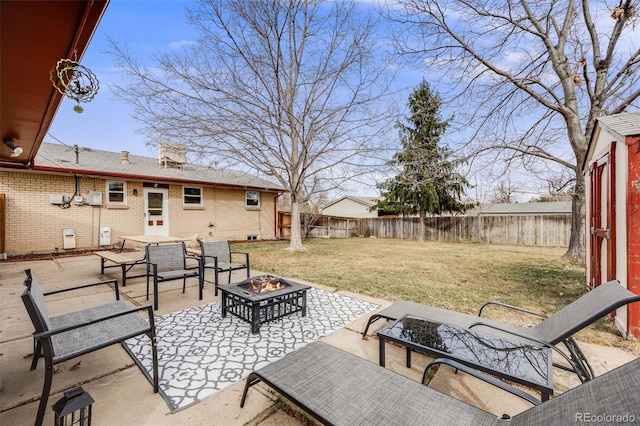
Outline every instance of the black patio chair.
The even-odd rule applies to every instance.
[[[230,283],[232,271],[239,270],[246,270],[246,277],[248,280],[250,274],[249,253],[236,251],[231,250],[229,241],[204,241],[200,240],[201,257],[203,261],[204,272],[207,269],[213,269],[215,276],[214,280],[215,290],[215,295],[218,296],[219,276],[219,272],[229,272],[227,283]],[[234,262],[234,258],[241,258],[241,260]]]
[[[43,293],[34,275],[27,269],[24,283],[27,288],[21,297],[35,329],[34,335],[35,347],[31,370],[35,370],[40,357],[44,357],[45,365],[45,375],[42,393],[35,422],[37,426],[42,424],[53,379],[55,365],[88,353],[98,350],[116,343],[121,343],[130,338],[144,333],[149,337],[152,351],[153,371],[152,383],[154,392],[158,392],[158,364],[154,316],[150,305],[133,307],[119,299],[117,280],[104,281]],[[52,317],[48,314],[45,303],[45,296],[101,285],[114,285],[115,301]],[[141,314],[146,314],[144,318]]]
[[[640,301],[640,295],[635,294],[623,287],[618,281],[614,280],[603,284],[590,291],[564,308],[550,316],[498,302],[488,302],[480,308],[478,316],[458,312],[401,300],[374,314],[370,317],[363,333],[365,337],[371,324],[381,318],[395,320],[407,315],[412,315],[433,321],[476,330],[510,339],[516,339],[528,344],[548,346],[565,359],[570,366],[554,363],[555,367],[575,372],[583,383],[594,377],[593,369],[572,335],[618,308],[627,304]],[[542,318],[540,322],[532,327],[526,327],[482,317],[483,310],[489,306],[495,306],[515,310]],[[556,347],[561,343],[567,348],[568,354]]]
[[[151,276],[153,279],[154,301],[154,310],[158,310],[159,282],[183,279],[183,294],[186,289],[186,279],[194,277],[198,278],[199,296],[200,301],[203,297],[203,277],[202,260],[195,256],[191,256],[186,253],[185,242],[179,243],[150,245],[146,245],[147,278],[147,301],[149,298],[149,288]],[[190,267],[187,263],[188,258],[198,262],[197,268]]]

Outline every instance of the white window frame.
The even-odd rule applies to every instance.
[[[183,206],[188,207],[202,207],[204,204],[204,191],[202,187],[194,186],[183,186],[182,189],[182,202]],[[186,201],[186,197],[198,197],[195,195],[187,195],[185,192],[186,189],[198,189],[200,192],[199,199],[200,199],[199,203],[187,203]]]
[[[245,206],[249,208],[259,208],[260,206],[260,191],[246,191],[245,196]],[[249,194],[256,194],[257,196],[257,204],[250,204],[249,201],[254,201],[253,197],[250,200]]]
[[[127,182],[120,180],[109,180],[106,184],[106,195],[107,193],[106,202],[109,205],[127,205]],[[112,191],[110,187],[112,183],[122,183],[122,191]],[[122,194],[123,201],[112,201],[110,195],[113,194]]]

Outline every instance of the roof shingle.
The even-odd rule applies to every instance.
[[[63,145],[43,143],[40,148],[34,162],[34,170],[67,172],[103,176],[124,177],[132,179],[172,181],[179,183],[198,183],[204,185],[240,187],[244,188],[270,190],[279,192],[285,190],[281,186],[242,171],[227,169],[217,169],[188,163],[179,168],[162,166],[156,158],[133,155],[128,155],[128,162],[123,161],[122,154],[85,147],[79,147],[77,157],[74,149]]]

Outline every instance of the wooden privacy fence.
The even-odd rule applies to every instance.
[[[431,241],[474,242],[513,245],[549,246],[568,247],[570,238],[571,214],[548,214],[544,215],[491,215],[444,217],[425,217],[425,240]],[[342,218],[327,216],[317,216],[313,219],[302,217],[302,237],[329,238],[373,237],[418,240],[419,230],[418,218]],[[290,237],[290,227],[280,227],[281,237],[286,238]],[[280,224],[290,223],[289,214],[281,212]]]
[[[431,217],[425,218],[425,240],[437,241],[474,242],[513,245],[553,246],[568,247],[570,236],[571,214],[558,214],[556,215],[469,216],[443,217]],[[359,220],[359,229],[358,234],[367,237],[410,239],[418,240],[419,228],[418,218],[367,218]]]
[[[305,238],[347,238],[358,237],[360,227],[357,218],[343,218],[313,214],[301,213],[301,235]],[[291,235],[291,217],[289,212],[278,212],[279,237],[288,239]]]

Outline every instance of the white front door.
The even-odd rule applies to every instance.
[[[144,188],[144,235],[150,235],[169,236],[168,208],[168,189]]]

